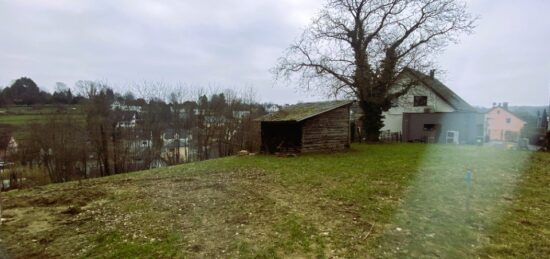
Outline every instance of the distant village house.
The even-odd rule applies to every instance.
[[[4,136],[0,136],[0,160],[4,161],[7,157],[16,153],[17,153],[18,149],[18,144],[13,135],[2,135]]]
[[[124,104],[124,103],[117,101],[116,101],[111,104],[111,110],[117,110],[129,112],[134,112],[141,113],[142,111],[142,106]]]
[[[181,162],[189,162],[190,141],[192,140],[192,136],[187,130],[183,130],[167,129],[162,133],[163,146],[161,152],[161,158],[173,164]]]
[[[526,122],[513,113],[508,109],[508,103],[504,103],[502,104],[494,104],[492,109],[487,112],[485,116],[486,118],[486,140],[489,141],[516,142],[518,141],[521,135],[522,130],[526,124]]]

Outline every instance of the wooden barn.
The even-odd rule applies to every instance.
[[[311,152],[342,151],[350,148],[350,107],[353,101],[330,101],[328,102],[302,103],[285,107],[278,112],[272,113],[258,119],[261,123],[261,133],[262,151],[267,153],[286,152],[306,153]]]

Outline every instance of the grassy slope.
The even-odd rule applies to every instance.
[[[550,179],[549,170],[550,155],[469,147],[412,145],[356,145],[350,153],[306,155],[290,159],[265,156],[233,157],[157,170],[86,181],[81,184],[70,183],[2,194],[5,223],[0,229],[3,246],[16,256],[144,257],[232,257],[255,258],[290,257],[382,257],[409,256],[446,257],[503,256],[542,258],[550,256],[550,222],[546,219],[550,213]],[[470,189],[464,179],[467,169],[473,169],[474,179]]]

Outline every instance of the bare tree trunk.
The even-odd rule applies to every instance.
[[[119,140],[117,134],[120,132],[117,132],[117,130],[116,126],[117,125],[113,126],[112,139],[113,147],[114,173],[117,174],[121,173],[120,167],[119,154]]]
[[[100,132],[102,144],[103,167],[103,171],[104,175],[102,176],[106,176],[110,175],[110,168],[109,157],[108,142],[107,138],[103,125],[100,125]]]
[[[86,178],[88,177],[87,170],[88,169],[87,164],[87,155],[85,151],[83,154],[82,160],[83,166],[83,177]]]
[[[362,134],[365,138],[367,142],[379,142],[380,130],[384,125],[382,121],[383,117],[382,112],[382,108],[378,104],[366,101],[362,101],[358,103],[363,111],[364,115],[362,122],[363,124],[363,134]]]

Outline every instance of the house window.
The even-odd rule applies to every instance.
[[[507,124],[511,124],[511,118],[507,118],[506,121]]]
[[[428,100],[427,96],[414,96],[414,106],[416,107],[427,106],[427,102]]]
[[[434,131],[436,128],[436,124],[424,124],[424,131]]]

